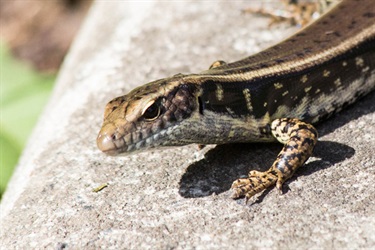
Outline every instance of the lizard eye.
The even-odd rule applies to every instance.
[[[159,116],[161,113],[161,109],[159,105],[155,102],[147,108],[143,113],[143,118],[148,121],[152,121],[159,117]]]

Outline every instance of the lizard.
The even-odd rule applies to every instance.
[[[250,171],[249,177],[236,179],[231,186],[233,199],[245,197],[247,201],[256,194],[272,186],[281,191],[283,183],[292,176],[297,169],[302,166],[311,155],[318,140],[318,133],[314,125],[326,119],[375,89],[375,10],[373,0],[343,0],[318,19],[287,39],[256,54],[235,62],[216,61],[205,71],[193,74],[178,74],[148,83],[110,101],[105,108],[103,123],[97,138],[97,145],[100,150],[109,155],[125,154],[136,151],[165,146],[179,146],[196,143],[202,145],[215,144],[265,142],[279,141],[284,145],[271,167],[266,171]]]

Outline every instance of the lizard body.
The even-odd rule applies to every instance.
[[[233,63],[227,63],[220,61],[213,63],[210,69],[197,74],[178,74],[174,76],[154,81],[133,90],[126,95],[115,98],[107,104],[104,116],[104,122],[97,139],[98,148],[110,155],[122,154],[138,150],[162,146],[176,146],[194,143],[203,144],[219,144],[244,142],[265,142],[280,141],[284,146],[274,163],[267,172],[250,171],[249,177],[236,180],[232,186],[235,199],[244,196],[248,199],[255,194],[274,184],[280,189],[284,181],[292,176],[296,169],[301,166],[311,155],[318,138],[317,130],[311,125],[322,121],[371,91],[375,88],[375,13],[372,0],[344,0],[316,21],[284,41],[261,52]]]

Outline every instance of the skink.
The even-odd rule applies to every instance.
[[[283,184],[311,155],[318,138],[317,130],[312,125],[325,119],[370,92],[375,88],[375,9],[373,0],[344,0],[312,24],[282,42],[259,53],[233,63],[227,63],[220,61],[213,63],[209,70],[196,74],[179,74],[152,82],[135,89],[123,96],[118,97],[109,102],[105,109],[103,125],[97,138],[97,144],[100,150],[110,155],[122,154],[138,150],[164,146],[176,146],[194,143],[201,144],[216,144],[278,141],[285,144],[272,166],[265,172],[251,171],[248,177],[235,180],[232,186],[234,198],[246,197],[246,201],[255,194],[275,184],[280,191]]]

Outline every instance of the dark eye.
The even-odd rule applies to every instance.
[[[144,119],[145,119],[149,121],[156,120],[154,119],[158,118],[161,112],[160,107],[158,104],[154,103],[152,105],[147,108],[143,114]]]

